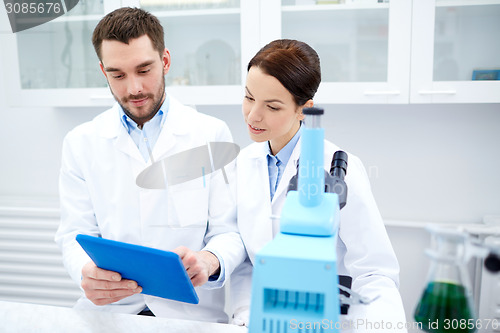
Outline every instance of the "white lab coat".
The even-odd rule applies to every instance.
[[[398,312],[400,319],[404,321],[404,313],[398,289],[399,279],[399,266],[371,191],[368,178],[360,159],[348,153],[348,166],[345,180],[348,187],[347,204],[340,212],[340,224],[337,245],[337,253],[338,275],[350,275],[353,279],[352,289],[370,298],[379,295],[390,297],[385,303],[392,304],[394,308],[385,310]],[[286,198],[286,193],[289,181],[297,172],[296,164],[300,156],[300,139],[289,160],[272,201],[270,200],[268,166],[266,155],[268,151],[267,142],[252,144],[241,151],[237,159],[237,171],[238,227],[250,259],[237,268],[231,277],[231,294],[235,323],[240,324],[248,323],[248,309],[250,302],[250,295],[252,266],[256,253],[279,232],[279,217]],[[339,148],[325,140],[324,168],[329,171],[333,155]]]
[[[196,251],[204,249],[219,254],[223,261],[227,277],[244,258],[245,251],[236,227],[234,199],[225,183],[220,170],[201,178],[169,187],[165,190],[142,189],[136,185],[136,176],[150,164],[145,162],[136,145],[120,122],[118,104],[89,122],[78,126],[67,135],[64,141],[60,179],[61,213],[61,223],[55,238],[63,253],[64,263],[72,278],[80,285],[82,266],[90,260],[75,240],[76,235],[80,233],[167,250],[171,250],[181,245]],[[167,156],[215,141],[233,141],[226,123],[186,107],[170,96],[170,105],[166,120],[152,153],[156,162]],[[225,282],[221,279],[196,289],[200,299],[198,306],[139,294],[107,306],[96,306],[83,296],[76,304],[77,308],[129,313],[138,313],[147,305],[156,316],[216,322],[227,322],[227,316],[224,312],[224,290],[219,288]],[[235,179],[234,164],[225,167],[230,182]]]

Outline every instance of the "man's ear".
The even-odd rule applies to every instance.
[[[171,63],[171,59],[169,51],[166,47],[162,55],[163,73],[163,75],[166,75],[168,73]]]

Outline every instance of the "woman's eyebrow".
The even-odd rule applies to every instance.
[[[276,99],[271,99],[269,100],[265,100],[264,102],[268,103],[277,102],[282,104],[286,104],[281,101],[282,100]]]
[[[246,85],[245,88],[245,89],[249,95],[253,96],[251,92],[250,91]]]
[[[277,102],[282,104],[286,104],[285,103],[278,99],[271,99],[263,101],[267,103]],[[245,87],[245,89],[249,95],[253,96],[249,89],[247,88],[249,87]]]

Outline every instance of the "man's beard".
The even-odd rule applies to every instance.
[[[158,91],[158,96],[159,96],[157,100],[153,101],[154,102],[151,108],[145,116],[139,118],[133,115],[129,109],[124,106],[130,100],[137,100],[145,98],[154,99],[154,94],[148,94],[130,95],[119,100],[116,96],[111,89],[111,86],[109,86],[112,94],[116,100],[122,108],[124,112],[129,118],[133,120],[138,124],[143,124],[149,120],[153,118],[160,108],[163,101],[163,98],[165,94],[165,79],[162,75],[162,85]]]

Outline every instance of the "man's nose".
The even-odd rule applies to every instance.
[[[128,87],[128,91],[130,95],[138,95],[143,92],[141,91],[143,90],[142,81],[141,79],[135,76],[131,76],[133,77],[129,77]]]

